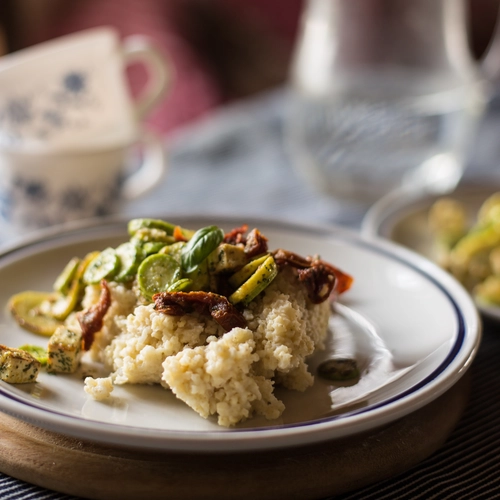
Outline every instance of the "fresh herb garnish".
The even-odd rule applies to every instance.
[[[189,273],[194,271],[224,239],[224,231],[216,226],[208,226],[198,230],[182,249],[181,256],[181,261],[184,272]]]

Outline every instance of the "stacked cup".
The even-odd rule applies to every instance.
[[[116,210],[120,201],[141,195],[156,185],[165,171],[164,150],[158,138],[142,126],[142,118],[150,112],[163,96],[168,85],[169,73],[164,59],[144,37],[134,36],[121,40],[113,28],[103,27],[84,31],[50,41],[0,58],[0,222],[3,237],[19,236],[29,230],[73,220],[108,214]],[[127,65],[137,62],[146,66],[148,80],[137,99],[131,98],[125,72]],[[138,149],[142,152],[140,164],[130,168],[130,159],[137,156]]]

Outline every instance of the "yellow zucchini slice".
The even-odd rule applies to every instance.
[[[234,288],[238,287],[244,283],[248,278],[254,274],[261,264],[263,264],[270,255],[271,254],[265,254],[255,258],[249,262],[237,272],[229,278],[229,284]]]
[[[265,260],[261,263],[253,274],[229,297],[229,301],[233,304],[241,302],[246,305],[250,302],[267,287],[278,274],[278,268],[272,256],[268,255]]]
[[[37,334],[45,336],[51,336],[54,332],[62,323],[54,318],[43,313],[41,306],[45,301],[49,301],[53,298],[53,294],[44,292],[30,291],[26,291],[12,296],[8,303],[8,307],[18,324],[25,329]]]

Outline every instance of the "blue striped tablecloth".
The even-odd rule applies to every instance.
[[[267,216],[302,222],[338,223],[357,228],[362,215],[330,200],[321,199],[298,179],[292,170],[282,145],[283,113],[286,93],[279,91],[226,109],[171,138],[168,144],[170,169],[164,181],[148,196],[123,207],[122,212],[128,216],[148,215],[152,213],[179,214],[209,212],[216,214]],[[472,394],[470,402],[460,422],[444,446],[423,462],[399,476],[338,497],[343,500],[436,499],[500,499],[500,323],[486,322],[483,341],[478,355],[471,369]],[[492,175],[497,169],[500,147],[500,107],[494,103],[482,126],[466,179]],[[51,500],[67,500],[75,498],[28,484],[0,473],[0,498],[12,500],[44,499]]]

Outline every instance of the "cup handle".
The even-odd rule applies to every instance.
[[[142,63],[146,66],[148,73],[148,81],[135,102],[135,112],[138,120],[143,119],[156,105],[164,96],[171,80],[171,71],[163,56],[150,42],[148,38],[140,35],[133,35],[124,39],[122,48],[126,66],[136,62]]]
[[[138,197],[144,194],[156,186],[166,173],[167,165],[165,150],[161,141],[157,135],[150,131],[141,130],[140,137],[138,142],[142,147],[142,162],[140,167],[132,174],[125,179],[122,188],[122,195],[124,199],[129,201]]]

